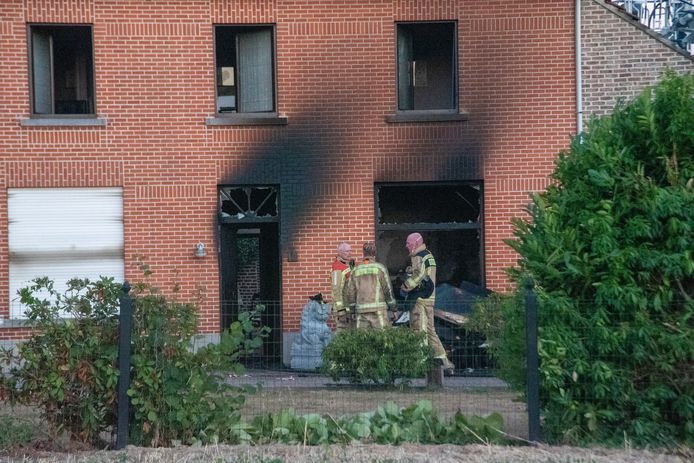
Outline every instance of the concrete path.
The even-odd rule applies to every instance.
[[[313,388],[336,387],[342,385],[350,385],[348,381],[343,380],[336,382],[330,378],[319,373],[293,370],[274,370],[249,369],[242,375],[228,375],[227,380],[230,384],[239,385],[255,385],[259,383],[265,388]],[[443,380],[443,387],[454,389],[481,389],[496,388],[507,389],[507,384],[503,381],[494,377],[446,376]],[[427,386],[424,379],[416,379],[411,382],[412,386],[419,387]]]

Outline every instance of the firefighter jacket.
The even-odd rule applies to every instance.
[[[387,269],[381,263],[367,261],[352,270],[345,292],[345,304],[354,305],[356,313],[372,312],[391,307],[395,307],[396,303],[394,298],[391,284]]]
[[[349,306],[345,305],[343,295],[345,287],[350,275],[351,270],[351,266],[337,258],[332,264],[331,277],[331,289],[333,305],[332,306],[332,310],[336,312],[344,310],[349,310]]]
[[[428,278],[435,289],[436,279],[436,263],[434,258],[430,251],[423,245],[416,248],[411,256],[411,261],[412,275],[405,280],[404,284],[408,291],[412,291],[417,290],[420,286],[424,279]],[[435,291],[433,291],[430,296],[422,299],[434,301],[435,297]]]

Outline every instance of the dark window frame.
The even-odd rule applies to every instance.
[[[97,118],[96,88],[96,71],[95,66],[93,25],[82,23],[27,23],[27,41],[30,117],[37,120],[42,119],[51,119],[56,121],[54,125],[71,125],[70,120],[74,120],[76,125],[82,125],[79,120],[93,120]],[[54,37],[71,28],[76,29],[80,28],[89,29],[83,34],[88,35],[89,43],[82,47],[74,47],[77,51],[82,50],[88,52],[84,55],[86,59],[85,68],[87,74],[83,79],[85,87],[86,100],[71,100],[75,103],[83,101],[86,106],[86,112],[71,112],[67,110],[56,112],[58,101],[65,101],[57,99],[55,88],[56,82],[56,69],[53,62],[55,52]],[[48,66],[50,66],[48,78],[51,87],[48,91],[48,98],[50,106],[50,111],[42,112],[37,112],[37,91],[35,87],[37,84],[35,64],[36,46],[34,42],[34,32],[43,30],[50,37],[48,53],[50,54]],[[77,81],[77,74],[71,77]],[[102,120],[96,125],[103,125]],[[69,103],[64,102],[67,108]],[[33,125],[28,123],[22,125]]]
[[[421,118],[425,119],[438,116],[440,120],[459,120],[459,82],[458,55],[459,51],[458,40],[458,22],[455,20],[443,20],[439,21],[401,21],[395,23],[395,74],[396,78],[395,93],[395,116],[392,116],[390,122],[399,122],[398,116]],[[401,74],[402,76],[400,53],[400,32],[401,28],[415,29],[420,26],[423,27],[432,27],[436,25],[447,25],[452,28],[452,35],[451,40],[452,50],[450,50],[451,56],[451,82],[450,86],[451,96],[451,107],[439,108],[416,108],[414,101],[412,102],[413,107],[409,109],[401,109]],[[410,69],[408,69],[406,74],[411,75]],[[453,119],[448,118],[449,115],[454,115]]]
[[[378,182],[374,184],[374,229],[377,242],[383,233],[404,233],[419,232],[425,235],[440,232],[455,232],[476,231],[478,235],[478,249],[479,275],[481,287],[486,285],[485,238],[484,211],[485,211],[484,192],[484,180],[461,180],[459,181],[422,182]],[[479,208],[477,220],[466,222],[411,222],[381,223],[381,217],[380,192],[382,188],[416,188],[439,187],[455,187],[470,186],[479,190]],[[440,256],[440,260],[444,260],[444,256]],[[404,248],[404,239],[402,244]]]
[[[278,96],[277,77],[276,25],[272,23],[236,24],[213,24],[214,38],[214,51],[215,107],[214,112],[215,118],[208,120],[208,125],[225,125],[224,119],[233,120],[238,119],[239,123],[254,124],[263,124],[286,123],[286,121],[273,121],[272,119],[277,117]],[[245,31],[258,31],[267,30],[271,33],[270,42],[270,58],[272,69],[270,74],[272,95],[271,99],[272,109],[256,111],[239,111],[239,87],[242,87],[243,83],[238,70],[239,51],[237,48],[239,32]],[[223,66],[219,65],[218,61],[220,50],[220,45],[218,41],[219,28],[229,28],[229,34],[234,36],[235,60],[234,81],[236,104],[235,111],[220,112],[219,102],[220,92],[221,83],[220,78],[220,70]]]

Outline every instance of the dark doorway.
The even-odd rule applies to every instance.
[[[221,328],[225,329],[238,319],[240,313],[255,309],[260,311],[256,319],[257,326],[267,326],[272,330],[263,343],[263,347],[245,358],[246,365],[267,367],[275,365],[281,361],[281,322],[279,228],[276,189],[272,187],[222,187],[220,191],[220,219]],[[234,211],[240,207],[243,211]]]

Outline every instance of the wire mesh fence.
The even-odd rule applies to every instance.
[[[290,408],[299,414],[314,413],[333,416],[354,415],[375,410],[390,401],[404,408],[427,399],[441,417],[451,417],[459,412],[469,416],[483,416],[498,412],[504,419],[506,433],[523,438],[528,436],[527,407],[520,394],[496,376],[496,363],[482,334],[466,329],[464,322],[466,317],[452,312],[436,310],[434,320],[435,327],[449,358],[455,366],[454,370],[445,374],[440,385],[433,384],[426,377],[410,378],[405,387],[350,382],[347,378],[334,379],[322,373],[319,368],[291,368],[293,356],[309,357],[317,352],[310,342],[297,342],[297,337],[319,335],[317,326],[303,331],[281,333],[279,329],[282,309],[279,301],[257,300],[245,305],[229,301],[222,304],[222,326],[227,327],[244,312],[249,312],[256,326],[268,326],[272,328],[271,334],[264,339],[263,346],[242,357],[241,361],[246,368],[244,374],[226,374],[226,381],[234,385],[261,385],[259,392],[247,396],[242,412],[246,418]],[[409,330],[406,312],[394,311],[389,313],[388,325],[394,329]],[[335,336],[334,314],[328,314],[328,319],[318,321]]]
[[[518,297],[499,302],[490,318],[497,325],[488,338],[484,334],[468,328],[469,312],[462,317],[451,317],[457,310],[435,312],[436,331],[455,367],[453,374],[444,376],[441,387],[433,387],[426,377],[414,378],[408,388],[396,389],[332,379],[316,370],[290,368],[289,340],[271,351],[280,356],[263,360],[251,359],[245,374],[226,377],[231,384],[259,384],[263,386],[259,393],[249,397],[243,413],[249,416],[290,407],[298,412],[335,415],[352,414],[372,410],[390,400],[403,407],[421,400],[430,400],[439,414],[449,416],[459,411],[467,415],[498,413],[504,418],[505,432],[526,439],[576,442],[590,439],[618,441],[625,438],[642,443],[672,443],[685,438],[689,423],[693,422],[694,349],[691,340],[691,318],[685,303],[674,301],[667,307],[651,302],[629,304],[621,300],[572,299],[539,297],[529,287]],[[396,312],[390,320],[395,329],[409,329]],[[279,303],[266,305],[280,311]],[[528,334],[536,334],[536,339],[528,339]]]
[[[618,436],[635,436],[641,443],[672,441],[685,438],[687,423],[692,421],[694,358],[691,340],[691,307],[682,301],[667,305],[648,303],[631,305],[617,300],[608,301],[557,299],[543,295],[538,302],[532,292],[526,292],[523,297],[499,299],[490,318],[497,329],[485,333],[475,332],[469,313],[455,318],[448,310],[437,311],[434,318],[437,332],[456,370],[442,377],[440,384],[432,383],[429,376],[413,377],[407,384],[398,382],[399,387],[369,382],[355,382],[323,373],[317,366],[292,367],[292,357],[298,355],[320,357],[322,353],[309,343],[294,342],[303,336],[310,338],[315,332],[288,332],[281,329],[282,307],[279,301],[255,300],[252,306],[230,303],[223,304],[221,324],[227,328],[246,312],[256,329],[269,325],[272,329],[261,345],[239,358],[245,371],[221,371],[217,377],[226,384],[237,386],[260,386],[256,392],[247,394],[239,412],[249,421],[258,416],[290,409],[299,415],[313,414],[335,417],[350,416],[373,411],[389,402],[401,407],[408,407],[424,400],[429,401],[439,417],[451,417],[459,412],[467,416],[497,413],[503,417],[505,433],[524,439],[577,442],[590,436],[608,440]],[[532,313],[538,317],[539,368],[529,368],[532,343],[528,345],[526,323],[534,324]],[[390,320],[393,330],[409,330],[406,321],[394,312]],[[328,313],[318,323],[333,336],[332,314]],[[539,420],[540,410],[543,418],[541,433],[533,436],[533,419]],[[104,439],[117,446],[116,429],[111,427]],[[127,423],[134,411],[111,410]],[[533,401],[530,386],[534,382],[539,387],[539,401]]]
[[[624,440],[637,444],[674,445],[692,437],[691,427],[694,422],[694,348],[692,341],[692,303],[681,296],[667,297],[661,294],[646,299],[624,288],[609,297],[602,296],[588,299],[572,299],[555,295],[542,297],[539,306],[539,336],[543,430],[546,435],[562,439],[583,437],[615,442]]]
[[[248,304],[243,304],[236,302],[224,301],[221,305],[221,329],[227,329],[233,322],[238,320],[241,313],[247,313],[250,317],[254,326],[258,331],[263,327],[269,327],[269,333],[263,339],[262,346],[242,356],[241,361],[246,368],[284,370],[282,361],[283,345],[281,326],[282,314],[280,301],[254,299]],[[252,336],[258,335],[255,332]]]
[[[221,324],[223,329],[228,328],[233,321],[238,320],[239,315],[244,312],[250,313],[256,327],[270,327],[270,334],[264,339],[262,347],[243,357],[244,366],[255,368],[272,368],[280,370],[289,369],[291,339],[300,332],[282,333],[280,327],[282,316],[282,307],[279,301],[257,300],[249,304],[241,304],[234,302],[222,302]],[[445,348],[449,358],[455,365],[455,376],[494,376],[495,360],[490,356],[484,336],[480,333],[468,330],[465,326],[466,317],[458,315],[452,318],[451,312],[436,309],[434,319],[435,329]],[[400,310],[405,305],[401,303],[398,310],[388,312],[388,318],[385,322],[387,326],[409,328],[409,318],[406,311]],[[334,315],[330,314],[326,324],[333,335],[335,334]]]

